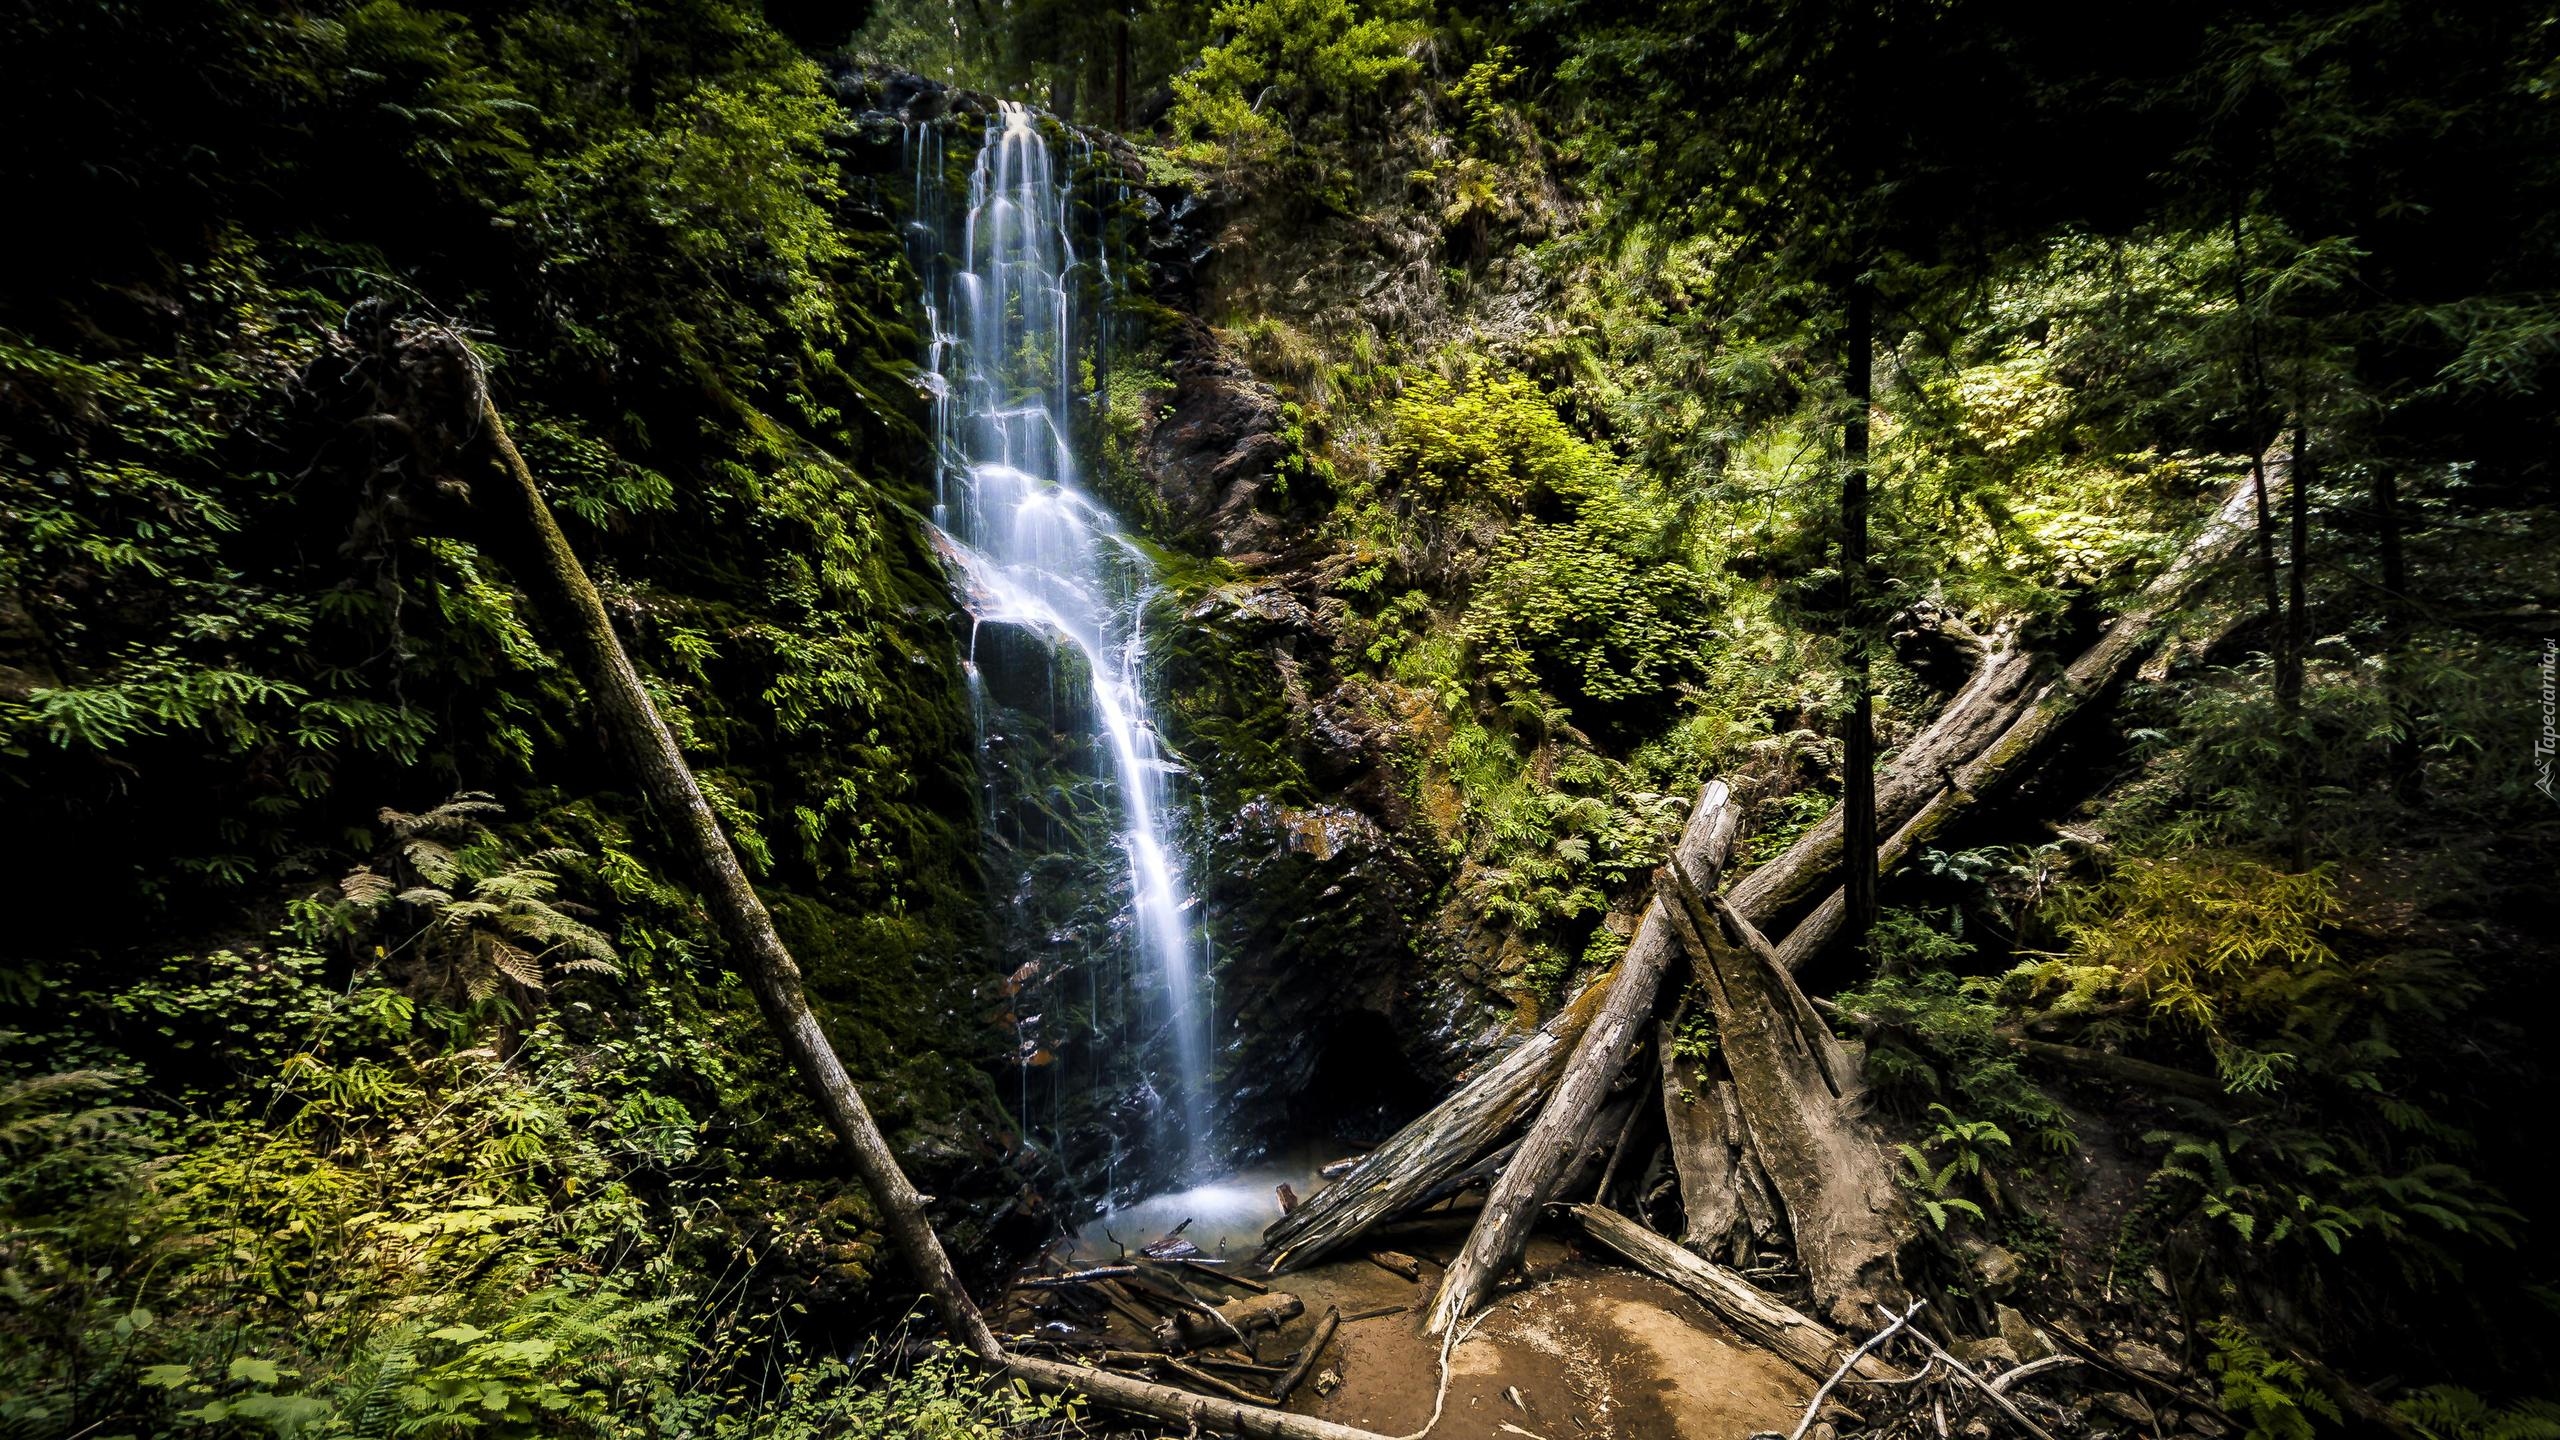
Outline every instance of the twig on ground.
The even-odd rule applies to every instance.
[[[1899,1317],[1886,1310],[1891,1322],[1855,1348],[1820,1386],[1809,1402],[1788,1440],[1802,1440],[1814,1421],[1823,1403],[1841,1380],[1866,1355],[1905,1326],[1928,1302],[1924,1299],[1914,1301]]]

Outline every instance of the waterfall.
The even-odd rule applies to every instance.
[[[939,452],[933,521],[962,574],[974,627],[969,670],[986,744],[984,684],[991,668],[1043,665],[1042,684],[1080,688],[1069,705],[1108,785],[1113,841],[1124,862],[1114,935],[1122,956],[1074,956],[1092,987],[1108,972],[1134,993],[1113,1004],[1089,1001],[1087,1016],[1129,1012],[1137,1035],[1114,1035],[1092,1018],[1093,1083],[1129,1082],[1150,1095],[1143,1170],[1196,1169],[1209,1152],[1205,1080],[1211,1043],[1205,948],[1173,835],[1176,765],[1162,743],[1146,697],[1144,612],[1158,585],[1151,562],[1082,483],[1073,427],[1080,357],[1100,366],[1099,345],[1080,345],[1094,318],[1077,314],[1080,287],[1107,292],[1107,258],[1096,236],[1090,261],[1079,257],[1071,224],[1073,198],[1030,111],[1007,101],[991,119],[973,167],[957,234],[944,184],[944,135],[930,124],[913,132],[917,258],[924,281],[926,352]],[[1170,1075],[1106,1069],[1133,1039],[1138,1056],[1166,1055]],[[991,626],[1037,635],[1037,647],[982,643]],[[1032,1125],[1027,1059],[1020,1118]],[[1046,1055],[1036,1034],[1023,1042],[1026,1056]]]

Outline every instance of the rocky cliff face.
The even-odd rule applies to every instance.
[[[1192,773],[1191,850],[1214,947],[1219,1024],[1215,1082],[1224,1133],[1245,1151],[1311,1131],[1385,1131],[1504,1034],[1510,1007],[1465,977],[1471,944],[1444,920],[1453,803],[1423,765],[1433,720],[1427,705],[1337,667],[1338,624],[1325,592],[1346,562],[1324,528],[1332,500],[1281,397],[1196,310],[1228,216],[1221,197],[1127,178],[1147,174],[1141,158],[1112,134],[1077,131],[1088,164],[1117,169],[1119,211],[1093,219],[1113,240],[1112,269],[1148,300],[1101,319],[1103,365],[1143,385],[1098,385],[1084,440],[1120,457],[1097,478],[1113,504],[1171,552],[1163,617],[1150,621],[1171,740]],[[1074,684],[981,694],[991,840],[987,882],[997,946],[1019,959],[1003,1013],[1019,1033],[1014,1076],[1001,1081],[1058,1188],[1089,1196],[1148,1183],[1130,1144],[1161,1097],[1122,1053],[1143,1046],[1075,957],[1113,954],[1110,857],[1059,839],[1076,831],[1071,812],[1105,803],[1062,707]],[[856,121],[855,169],[889,191],[922,124],[984,124],[991,102],[908,73],[846,66],[833,79]],[[981,627],[978,647],[1017,645],[1001,627]]]

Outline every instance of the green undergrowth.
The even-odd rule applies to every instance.
[[[462,332],[651,691],[807,973],[813,999],[956,1250],[982,1255],[1022,1185],[995,1085],[969,727],[943,578],[916,519],[922,441],[899,239],[843,161],[839,111],[817,67],[740,6],[543,4],[502,15],[375,2],[293,10],[241,0],[167,20],[130,5],[8,22],[34,83],[11,100],[61,111],[63,147],[13,161],[16,189],[64,219],[0,288],[0,778],[31,847],[13,868],[29,892],[84,896],[21,924],[1,973],[9,1178],[0,1184],[0,1388],[13,1434],[741,1432],[934,1415],[948,1434],[995,1433],[1036,1412],[952,1377],[820,1374],[790,1400],[747,1377],[907,1302],[878,1266],[881,1238],[649,816],[595,741],[592,713],[451,475],[422,471],[425,438],[376,346],[399,324]]]

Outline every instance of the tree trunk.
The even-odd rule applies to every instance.
[[[2309,556],[2308,494],[2314,477],[2306,427],[2297,419],[2293,450],[2293,482],[2289,489],[2289,554],[2285,641],[2279,680],[2280,709],[2288,729],[2287,802],[2292,868],[2297,874],[2309,868],[2309,791],[2312,760],[2302,718],[2302,703],[2308,646],[2307,583]]]
[[[1844,416],[1841,563],[1844,591],[1844,635],[1850,672],[1851,712],[1847,724],[1843,771],[1845,925],[1851,945],[1863,951],[1876,918],[1878,890],[1876,760],[1866,587],[1869,519],[1869,425],[1872,397],[1873,289],[1862,274],[1850,281],[1846,345],[1848,413]]]
[[[2387,463],[2377,463],[2373,469],[2372,498],[2378,521],[2384,620],[2384,682],[2393,720],[2389,767],[2395,795],[2405,803],[2416,804],[2424,789],[2423,763],[2415,724],[2416,718],[2407,690],[2407,650],[2410,634],[2410,604],[2396,471]]]
[[[1196,1425],[1207,1430],[1259,1440],[1385,1440],[1375,1432],[1224,1398],[1202,1395],[1078,1365],[1015,1354],[1004,1357],[1003,1371],[1044,1392],[1086,1395],[1112,1410],[1180,1426]]]
[[[1589,1238],[1701,1301],[1738,1330],[1815,1378],[1830,1376],[1855,1349],[1828,1327],[1775,1299],[1732,1272],[1698,1257],[1627,1218],[1597,1206],[1577,1204],[1567,1211]],[[1852,1367],[1853,1372],[1870,1379],[1892,1379],[1894,1372],[1882,1361],[1868,1355]]]
[[[1707,881],[1674,861],[1665,886],[1675,932],[1688,952],[1715,1014],[1718,1060],[1731,1076],[1752,1153],[1784,1207],[1786,1223],[1818,1304],[1843,1327],[1865,1326],[1876,1305],[1903,1302],[1898,1256],[1912,1229],[1880,1140],[1863,1118],[1863,1091],[1838,1043],[1762,938],[1715,899]]]
[[[613,632],[610,619],[484,389],[479,408],[503,475],[474,489],[474,499],[500,518],[519,555],[518,574],[562,643],[567,660],[592,700],[609,749],[671,833],[675,850],[768,1022],[836,1133],[889,1233],[933,1300],[951,1334],[984,1360],[1000,1359],[1001,1351],[924,1214],[927,1201],[908,1180],[807,1002],[800,973],[741,867],[716,817]]]
[[[1635,940],[1617,969],[1598,1014],[1582,1035],[1561,1080],[1495,1184],[1463,1250],[1448,1269],[1423,1329],[1438,1336],[1475,1308],[1493,1284],[1516,1263],[1536,1215],[1552,1195],[1614,1080],[1630,1058],[1652,1011],[1671,952],[1661,905],[1648,906]],[[1699,874],[1719,875],[1739,826],[1739,809],[1725,783],[1714,780],[1699,795],[1678,847]]]

